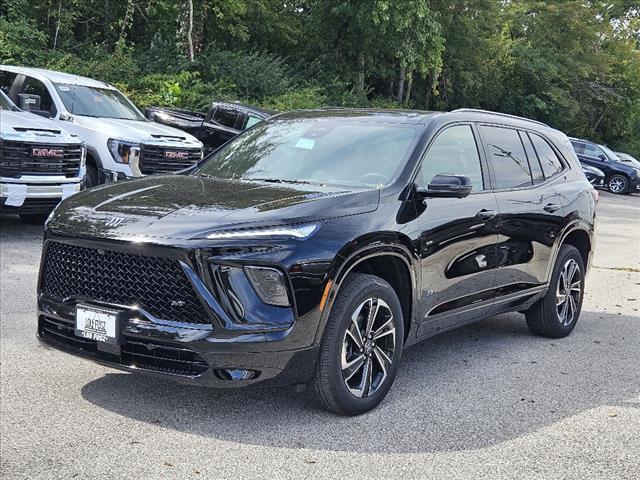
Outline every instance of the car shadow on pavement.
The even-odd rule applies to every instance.
[[[181,432],[245,444],[355,452],[427,452],[478,449],[525,435],[593,408],[608,405],[621,405],[637,394],[638,318],[584,311],[579,325],[570,337],[558,340],[535,337],[529,333],[521,314],[502,315],[428,340],[407,351],[397,379],[387,398],[377,409],[358,417],[340,417],[319,410],[302,394],[294,394],[288,389],[263,389],[220,391],[180,385],[140,375],[110,373],[85,385],[81,393],[86,400],[116,414]]]

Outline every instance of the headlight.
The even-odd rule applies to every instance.
[[[286,307],[290,305],[285,276],[282,272],[274,268],[253,266],[246,266],[244,270],[254,289],[257,294],[264,303],[275,306]]]
[[[276,227],[236,230],[226,230],[206,233],[198,237],[217,240],[253,238],[291,238],[300,240],[304,240],[310,237],[317,231],[319,226],[316,224],[306,224],[302,225],[296,225]]]
[[[139,160],[140,152],[140,144],[116,139],[108,139],[108,147],[114,160],[119,163],[128,164],[135,163],[133,162]]]

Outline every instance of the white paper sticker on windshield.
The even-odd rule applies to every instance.
[[[295,145],[295,148],[299,148],[308,150],[312,150],[314,148],[315,144],[315,140],[311,139],[304,138],[300,138]]]
[[[23,205],[26,197],[27,191],[27,186],[20,184],[6,184],[7,190],[7,198],[5,202],[5,206],[10,206],[19,207]]]
[[[68,86],[60,85],[59,84],[58,89],[61,91],[67,92],[71,90],[70,89]]]

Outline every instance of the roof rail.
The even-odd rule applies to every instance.
[[[463,112],[472,113],[479,113],[495,115],[510,118],[521,120],[534,123],[551,128],[548,124],[535,120],[510,114],[479,109],[465,108],[462,108],[451,111],[456,112],[465,113]]]

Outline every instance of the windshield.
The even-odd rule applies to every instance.
[[[225,178],[279,182],[306,182],[330,185],[348,185],[358,187],[373,187],[380,188],[390,183],[399,173],[416,144],[419,131],[415,125],[377,123],[360,121],[350,118],[299,119],[270,120],[257,125],[237,137],[216,153],[195,173]]]
[[[101,88],[68,84],[61,84],[59,83],[54,85],[61,98],[64,105],[70,113],[83,116],[123,119],[145,121],[145,117],[140,112],[123,94],[116,90]]]
[[[18,109],[4,93],[4,92],[0,91],[0,110],[18,110]]]
[[[618,156],[612,150],[607,147],[603,145],[599,145],[600,147],[605,153],[609,159],[613,161],[620,162],[620,160]]]

